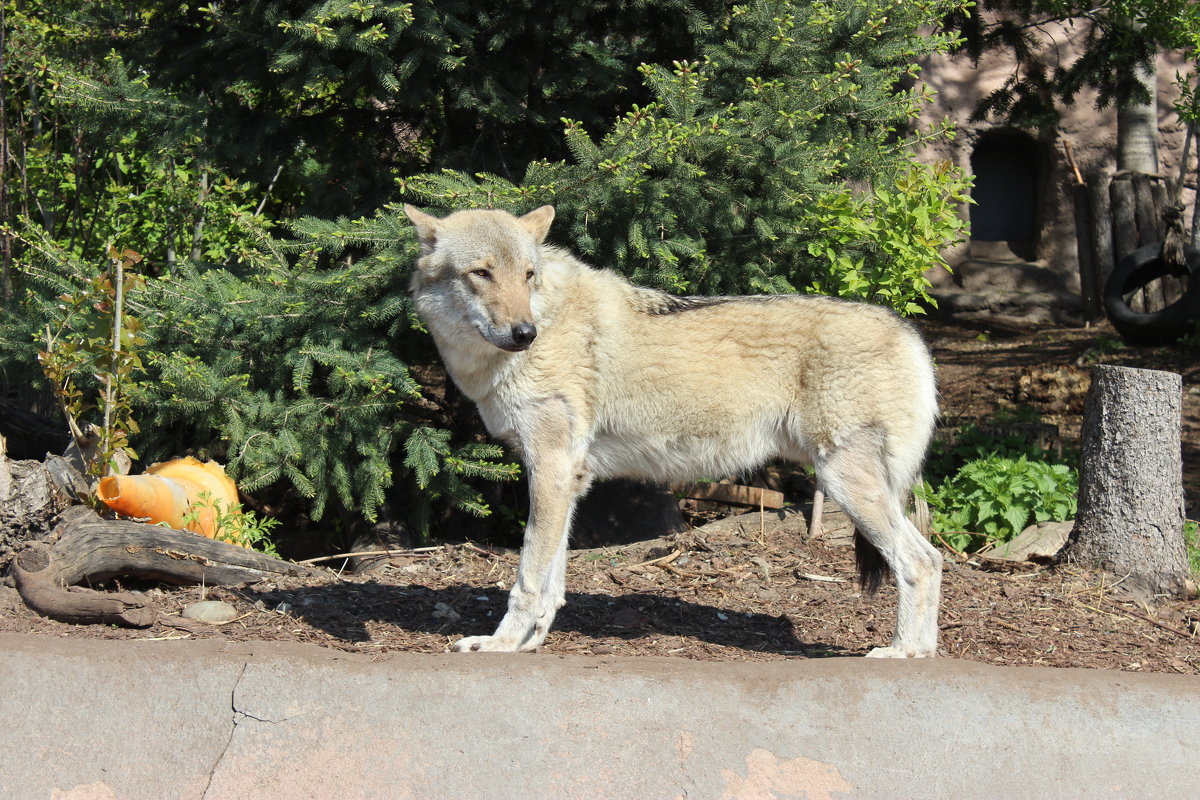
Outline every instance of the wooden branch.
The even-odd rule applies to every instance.
[[[152,624],[158,613],[141,597],[124,593],[107,593],[65,588],[80,582],[97,582],[117,576],[130,576],[184,585],[202,583],[209,585],[253,583],[273,576],[321,574],[317,570],[303,565],[282,561],[244,548],[188,532],[134,522],[102,519],[86,506],[74,506],[64,511],[61,523],[53,530],[54,543],[38,542],[21,551],[10,566],[17,587],[27,605],[42,614],[62,621],[112,623],[140,628]]]

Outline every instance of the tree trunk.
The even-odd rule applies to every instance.
[[[1102,298],[1104,286],[1115,265],[1113,245],[1113,231],[1110,192],[1107,179],[1101,172],[1095,172],[1088,177],[1089,216],[1092,227],[1091,243],[1092,247],[1092,259],[1096,275],[1096,284],[1099,295],[1096,310],[1097,317],[1102,317],[1104,312]]]
[[[74,502],[76,494],[88,492],[85,481],[62,457],[50,456],[45,462],[30,460],[9,460],[0,446],[0,569],[8,562],[12,554],[23,544],[43,537],[50,531],[60,513]]]
[[[1155,69],[1145,70],[1138,68],[1135,72],[1135,76],[1149,95],[1146,103],[1129,102],[1118,108],[1117,125],[1117,169],[1150,174],[1159,173],[1157,145],[1158,135],[1157,110],[1157,75]]]
[[[1130,576],[1127,583],[1147,590],[1151,595],[1181,595],[1189,573],[1183,536],[1183,505],[1181,443],[1182,377],[1176,373],[1111,366],[1096,366],[1085,402],[1082,439],[1079,503],[1076,525],[1057,559],[1099,567],[1117,574]]]

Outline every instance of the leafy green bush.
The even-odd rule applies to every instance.
[[[1044,447],[1022,432],[999,429],[986,422],[968,424],[961,427],[952,440],[939,440],[934,442],[924,468],[924,477],[931,484],[938,485],[958,472],[969,462],[994,456],[1016,459],[1024,457],[1028,460],[1073,466],[1077,463],[1077,456],[1073,451],[1065,450],[1060,454],[1053,449]]]
[[[1031,460],[1023,455],[1017,458],[991,455],[969,462],[936,488],[925,483],[917,492],[929,503],[934,531],[960,552],[976,550],[986,543],[998,544],[1008,541],[1031,523],[1043,521],[1062,521],[1074,517],[1077,508],[1078,472],[1067,465]]]

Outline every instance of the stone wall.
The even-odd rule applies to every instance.
[[[980,99],[1002,85],[1013,72],[1013,62],[994,53],[985,55],[976,66],[967,55],[933,57],[924,66],[923,81],[936,92],[937,101],[924,112],[922,122],[926,126],[949,117],[957,125],[958,135],[953,141],[932,144],[918,155],[926,163],[948,159],[970,172],[973,152],[991,136],[994,144],[1002,135],[1030,136],[1027,152],[1034,152],[1037,159],[1037,201],[1034,239],[1031,250],[1022,246],[1007,247],[1002,243],[977,241],[954,249],[947,257],[952,267],[969,260],[996,261],[1033,259],[1060,276],[1072,292],[1080,289],[1070,185],[1076,180],[1067,160],[1065,143],[1069,143],[1080,172],[1086,177],[1095,170],[1109,176],[1116,170],[1116,111],[1112,108],[1096,110],[1094,91],[1082,92],[1073,107],[1065,109],[1055,137],[1036,139],[1037,134],[1014,131],[990,122],[972,122],[970,118]],[[1176,73],[1187,69],[1187,62],[1173,53],[1158,56],[1159,170],[1174,179],[1178,174],[1184,134],[1172,107],[1179,94],[1174,84]],[[1045,58],[1068,64],[1080,50],[1076,45],[1083,32],[1062,26],[1045,26]],[[1188,185],[1184,190],[1189,223],[1195,186],[1194,173],[1197,147],[1193,145]],[[952,279],[942,271],[930,274],[936,285],[946,286]],[[970,209],[962,209],[963,219],[970,219]]]

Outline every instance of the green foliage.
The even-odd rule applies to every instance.
[[[1039,423],[1037,410],[1027,405],[1000,410],[981,421],[962,426],[952,439],[934,441],[923,471],[925,481],[915,491],[929,503],[935,529],[951,546],[961,551],[975,551],[984,545],[1006,542],[1034,521],[1070,519],[1076,511],[1078,479],[1077,455],[1069,451],[1061,454],[1044,447],[1014,425]]]
[[[819,198],[817,220],[822,227],[823,241],[810,243],[809,254],[826,258],[831,290],[826,291],[818,280],[809,291],[886,304],[907,315],[925,313],[918,300],[936,307],[936,301],[927,293],[930,283],[926,275],[930,265],[931,252],[938,252],[947,243],[961,240],[966,223],[956,215],[956,206],[970,202],[964,193],[970,184],[946,162],[931,166],[913,163],[909,172],[898,177],[892,192],[881,188],[857,196],[847,188]]]
[[[1193,520],[1185,520],[1183,531],[1189,566],[1189,570],[1192,575],[1200,577],[1200,523]]]
[[[84,261],[99,262],[111,242],[121,242],[145,256],[148,266],[167,267],[183,257],[219,262],[238,255],[252,233],[268,223],[256,214],[257,190],[201,163],[196,135],[188,135],[168,152],[154,147],[161,127],[185,124],[174,107],[163,108],[148,92],[145,75],[129,80],[117,58],[86,46],[95,31],[78,18],[83,12],[70,3],[5,4],[7,19],[4,80],[0,84],[5,96],[6,136],[11,160],[0,166],[10,187],[0,222],[33,239],[40,231]],[[97,105],[94,95],[101,90],[128,93],[138,116],[112,123],[113,112]],[[18,247],[15,267],[20,274],[23,262]],[[149,120],[153,107],[160,113]],[[101,2],[87,8],[104,8]]]
[[[912,163],[912,146],[944,134],[943,129],[915,130],[912,123],[928,96],[920,90],[903,88],[917,72],[916,61],[953,43],[949,36],[921,34],[921,26],[956,4],[915,4],[885,0],[848,0],[803,4],[761,1],[737,6],[704,39],[699,60],[673,62],[673,66],[643,65],[639,71],[653,101],[633,106],[602,135],[592,135],[581,121],[564,119],[572,161],[532,161],[520,184],[490,174],[430,173],[403,180],[400,187],[420,203],[447,208],[494,206],[521,209],[552,202],[558,210],[554,235],[597,264],[614,267],[638,282],[682,293],[778,293],[810,288],[888,304],[902,313],[915,313],[928,285],[922,272],[943,262],[939,252],[962,235],[954,207],[964,199],[965,179],[951,166],[925,167]]]
[[[109,126],[133,123],[141,130],[152,128],[159,150],[197,140],[204,159],[263,186],[278,175],[279,187],[300,213],[327,216],[368,213],[389,198],[395,177],[431,167],[482,169],[514,178],[532,158],[566,155],[556,124],[563,115],[602,125],[619,109],[640,100],[636,66],[694,54],[697,36],[724,5],[713,0],[599,0],[590,3],[475,0],[394,2],[257,0],[235,3],[173,4],[144,0],[132,3],[96,2],[68,12],[77,21],[76,50],[97,59],[111,54],[113,67],[94,79],[67,81],[74,96]]]
[[[933,443],[924,468],[925,479],[934,485],[938,485],[955,474],[969,462],[994,456],[1010,459],[1025,458],[1029,460],[1071,466],[1078,461],[1073,453],[1067,452],[1060,457],[1054,450],[1042,447],[1023,432],[1002,430],[1005,422],[1037,422],[1025,416],[1006,417],[996,413],[981,423],[970,423],[961,427],[952,440],[938,440]]]
[[[199,524],[203,511],[211,511],[215,528],[214,539],[256,550],[277,558],[279,554],[271,538],[272,532],[280,523],[278,519],[258,516],[251,510],[243,510],[241,503],[234,503],[231,508],[223,508],[220,500],[213,498],[209,492],[201,492],[196,502],[192,504],[182,517],[184,525]]]
[[[1046,520],[1061,521],[1072,518],[1077,510],[1078,473],[1066,465],[1032,461],[1024,456],[1013,458],[993,455],[969,462],[940,486],[933,488],[926,484],[918,492],[928,503],[933,517],[933,528],[952,546],[961,551],[972,551],[987,543],[997,544],[1006,542],[1030,524]]]
[[[1151,4],[1137,0],[1117,0],[1100,4],[1058,0],[984,0],[947,16],[946,27],[963,33],[963,49],[977,60],[987,51],[1002,50],[1016,63],[1004,84],[982,100],[974,115],[978,119],[992,117],[1053,133],[1061,117],[1061,108],[1072,105],[1085,89],[1096,90],[1096,108],[1123,107],[1150,99],[1138,77],[1140,70],[1153,70],[1153,62],[1158,51],[1187,48],[1194,57],[1200,22],[1200,10],[1191,0],[1165,0]],[[1081,31],[1079,57],[1068,61],[1042,54],[1049,38],[1042,35],[1060,22],[1070,26],[1072,32]]]
[[[38,350],[38,361],[68,421],[90,474],[101,477],[115,472],[119,453],[132,460],[138,457],[128,439],[139,432],[130,398],[137,389],[137,378],[144,368],[138,350],[146,341],[139,333],[140,323],[137,317],[124,311],[124,304],[145,283],[139,274],[124,271],[140,263],[140,254],[110,248],[110,270],[94,277],[80,290],[61,295],[44,330],[44,349]],[[90,386],[87,394],[80,384],[85,381]],[[95,395],[96,399],[87,403],[87,397]]]

